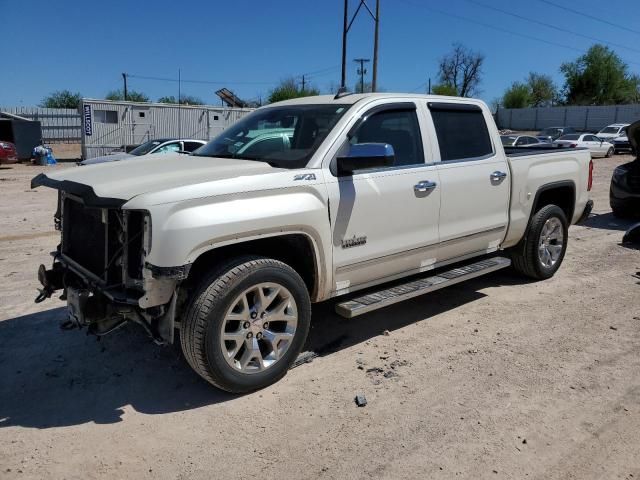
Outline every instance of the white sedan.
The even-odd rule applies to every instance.
[[[592,134],[568,134],[559,138],[553,142],[553,145],[558,147],[583,148],[589,149],[592,157],[611,157],[614,152],[614,147],[612,143],[604,141]]]

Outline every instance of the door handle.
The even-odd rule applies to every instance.
[[[493,181],[498,181],[503,179],[507,177],[507,173],[499,171],[493,171],[495,172],[491,173],[490,178]]]
[[[430,191],[436,188],[437,184],[436,182],[428,181],[421,181],[414,185],[414,191],[418,193],[423,193],[429,191]]]

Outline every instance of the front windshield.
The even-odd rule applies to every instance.
[[[559,138],[558,140],[578,140],[580,136],[579,134],[567,134],[569,135],[565,135]]]
[[[268,107],[260,109],[245,117],[227,129],[204,146],[195,151],[192,155],[262,161],[278,167],[287,168],[304,168],[316,150],[350,105],[323,104],[325,105],[297,105]]]
[[[515,142],[517,137],[509,136],[501,136],[502,144],[505,146],[511,146]]]
[[[605,127],[598,133],[613,134],[618,133],[619,130],[618,127]]]
[[[161,144],[161,142],[156,140],[152,140],[144,143],[140,145],[131,151],[130,154],[138,156],[145,155],[151,151],[154,148]]]

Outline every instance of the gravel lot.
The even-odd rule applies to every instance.
[[[559,273],[550,281],[531,283],[505,270],[352,320],[337,318],[330,303],[316,306],[309,347],[322,355],[292,370],[282,382],[254,394],[236,397],[213,389],[188,368],[175,348],[156,347],[136,327],[122,329],[99,341],[81,331],[62,332],[57,325],[64,316],[63,304],[57,299],[34,305],[37,265],[51,261],[48,254],[58,243],[52,220],[56,193],[48,189],[29,190],[29,180],[44,168],[19,165],[0,169],[0,478],[154,478],[336,478],[440,478],[635,479],[640,478],[640,284],[631,275],[640,269],[640,252],[620,245],[622,233],[631,223],[613,219],[608,207],[608,186],[613,168],[631,157],[595,159],[594,213],[587,226],[571,227],[568,252]],[[364,393],[369,403],[364,409],[355,407],[354,394]],[[68,164],[54,168],[79,168]]]

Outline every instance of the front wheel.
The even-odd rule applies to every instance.
[[[516,247],[514,247],[511,253],[514,268],[519,272],[531,278],[538,280],[547,279],[553,276],[562,263],[567,248],[568,230],[568,223],[564,211],[556,205],[547,205],[534,214],[531,219],[525,236]]]
[[[614,148],[612,147],[610,147],[607,152],[606,154],[606,158],[609,158],[613,156],[614,152]]]
[[[235,393],[243,393],[259,389],[276,382],[285,375],[304,345],[310,325],[311,313],[310,299],[304,281],[291,267],[277,260],[255,257],[245,257],[228,265],[204,280],[191,300],[181,327],[181,344],[186,360],[199,375],[220,389]]]

